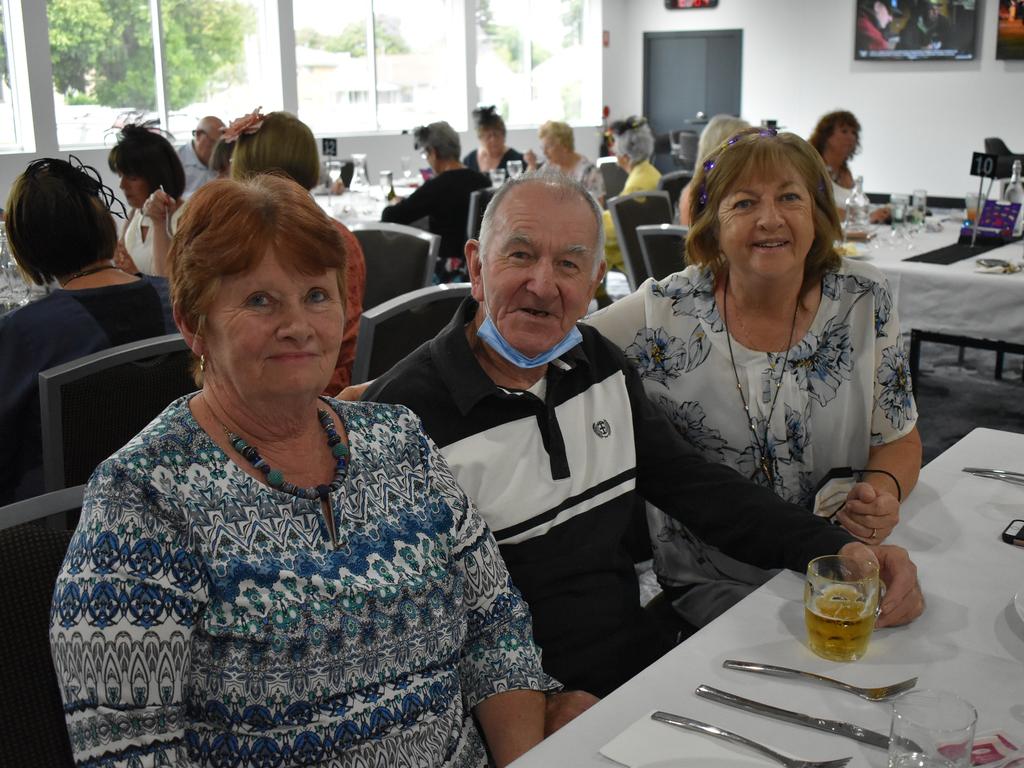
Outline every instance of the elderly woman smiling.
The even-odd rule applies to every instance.
[[[795,135],[749,128],[718,146],[695,176],[687,254],[690,266],[658,283],[648,279],[635,293],[592,317],[593,324],[622,348],[642,376],[649,395],[666,409],[690,441],[710,458],[727,463],[788,499],[828,516],[871,545],[883,541],[898,523],[900,501],[915,485],[922,457],[908,367],[889,288],[880,273],[868,264],[842,261],[833,248],[840,232],[828,174],[815,149]],[[656,570],[680,614],[699,626],[714,617],[770,575],[715,552],[658,511],[651,512]],[[816,494],[817,487],[838,468],[854,469]]]
[[[333,370],[343,329],[345,264],[341,235],[300,186],[282,177],[262,176],[242,182],[223,180],[204,185],[192,199],[170,254],[175,319],[198,359],[202,390],[173,404],[92,476],[80,522],[55,589],[50,637],[76,760],[114,765],[382,765],[485,766],[484,739],[496,763],[505,764],[543,737],[544,691],[558,686],[541,670],[527,608],[514,589],[493,538],[412,413],[402,407],[341,402],[318,397]]]

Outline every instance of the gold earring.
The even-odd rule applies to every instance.
[[[205,355],[200,355],[199,365],[200,367],[200,371],[204,373],[205,367]]]

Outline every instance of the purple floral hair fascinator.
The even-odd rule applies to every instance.
[[[262,108],[261,105],[250,113],[234,120],[230,124],[221,135],[221,140],[227,143],[234,143],[242,135],[250,135],[256,133],[261,127],[267,116],[260,113]]]
[[[764,138],[773,138],[778,136],[778,129],[766,127],[754,130],[750,129],[733,136],[724,142],[712,156],[703,163],[704,176],[698,194],[698,212],[702,211],[706,205],[708,197],[706,187],[706,179],[716,166],[718,158],[732,146],[747,138],[759,139]]]

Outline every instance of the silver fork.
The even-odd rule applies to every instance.
[[[660,711],[651,714],[652,719],[684,729],[712,736],[733,743],[745,746],[758,752],[788,768],[842,768],[847,765],[852,758],[848,757],[825,761],[808,761],[787,757],[762,744],[730,731],[693,719]]]
[[[862,687],[849,684],[836,679],[810,672],[772,665],[734,660],[726,660],[722,663],[724,668],[757,673],[779,677],[805,679],[834,687],[854,694],[868,700],[875,701],[885,701],[908,691],[915,687],[917,683],[916,677],[889,685],[873,687]]]

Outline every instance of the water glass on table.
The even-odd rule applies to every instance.
[[[490,171],[489,174],[492,186],[496,187],[503,185],[506,179],[506,170],[499,168],[497,168]]]
[[[524,171],[524,166],[522,161],[518,160],[510,160],[507,164],[507,173],[509,178],[515,179],[522,175]]]
[[[880,585],[878,565],[871,561],[863,561],[839,555],[831,555],[814,559],[808,565],[804,594],[805,614],[809,646],[814,653],[832,661],[854,661],[860,659],[866,652],[876,619],[880,596]]]
[[[968,768],[971,764],[971,755],[978,712],[971,704],[950,692],[923,689],[911,691],[893,701],[889,751],[889,768]]]
[[[968,192],[965,196],[965,221],[972,226],[976,220],[979,214],[979,208],[983,208],[985,200],[978,192]]]

